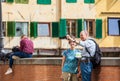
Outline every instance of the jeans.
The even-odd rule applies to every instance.
[[[21,58],[31,58],[32,56],[32,54],[28,54],[23,52],[14,52],[10,57],[9,64],[9,66],[11,69],[14,61],[15,60],[11,57],[13,56],[17,56]]]
[[[82,62],[81,61],[80,66],[82,77],[82,81],[91,81],[91,75],[93,67],[92,63],[90,61],[88,62]]]

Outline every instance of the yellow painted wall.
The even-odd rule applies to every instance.
[[[43,5],[37,4],[36,0],[29,0],[29,4],[16,4],[14,3],[10,4],[6,3],[2,3],[2,13],[3,21],[20,21],[24,22],[26,21],[28,22],[33,21],[44,22],[48,22],[59,21],[60,18],[73,19],[95,19],[99,18],[103,20],[103,38],[101,39],[96,39],[98,43],[99,43],[101,47],[120,47],[120,42],[119,44],[120,38],[120,36],[108,36],[107,33],[107,18],[110,17],[120,17],[120,14],[101,14],[104,12],[111,12],[120,13],[120,0],[95,0],[95,4],[84,4],[84,0],[77,0],[77,3],[66,3],[66,0],[52,0],[52,4],[50,5]],[[35,45],[35,48],[46,48],[50,49],[53,48],[53,49],[61,47],[62,48],[67,48],[69,47],[67,41],[65,40],[59,40],[58,38],[46,37],[37,37],[39,38],[32,39]],[[19,43],[19,38],[16,37],[12,38],[5,37],[5,48],[10,48],[15,45],[18,45]]]

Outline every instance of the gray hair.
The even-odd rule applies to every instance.
[[[88,31],[84,30],[79,33],[81,34],[85,34],[88,38],[89,34]]]

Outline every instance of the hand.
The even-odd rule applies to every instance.
[[[62,80],[63,78],[63,71],[60,77]]]
[[[79,72],[78,74],[77,72],[77,77],[80,78],[81,78],[81,72]]]
[[[70,37],[71,39],[70,35],[67,34],[66,37],[69,41]]]
[[[74,39],[69,36],[71,35],[66,35],[66,37],[68,40],[75,41]]]

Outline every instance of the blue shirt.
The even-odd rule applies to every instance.
[[[80,51],[76,49],[74,50],[69,49],[64,51],[63,51],[62,55],[66,57],[64,58],[66,58],[63,66],[62,71],[63,72],[75,73],[75,75],[78,71],[78,60],[75,56],[77,52],[78,52]]]

